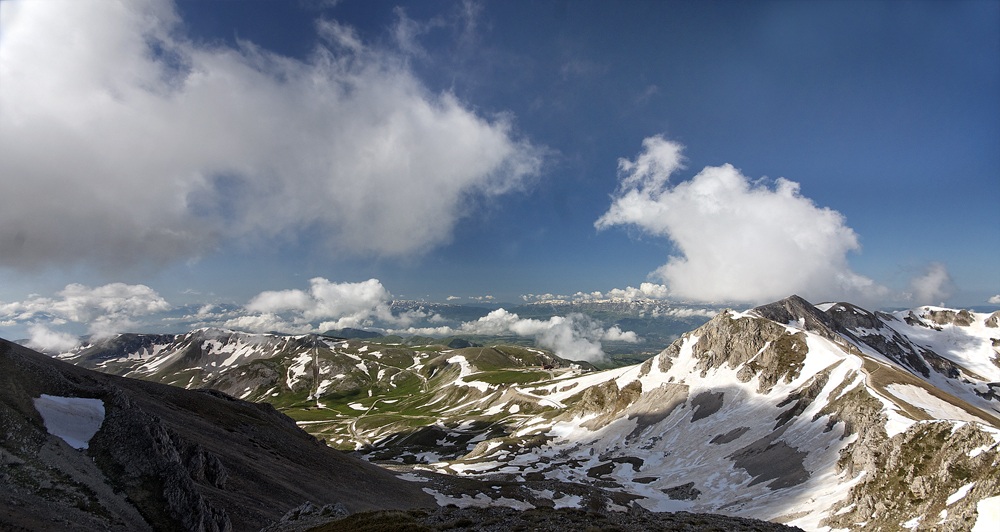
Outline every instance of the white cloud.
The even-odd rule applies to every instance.
[[[625,289],[614,288],[606,292],[597,291],[589,292],[578,292],[572,295],[558,295],[549,293],[543,294],[530,294],[522,295],[521,299],[527,302],[550,301],[566,301],[579,302],[617,300],[623,300],[631,302],[668,299],[670,292],[666,286],[654,283],[645,282],[640,284],[639,289],[628,285]]]
[[[448,336],[462,334],[497,336],[512,334],[519,336],[533,338],[540,347],[551,349],[558,356],[569,360],[602,361],[605,357],[601,341],[617,341],[635,343],[641,340],[634,331],[623,331],[616,325],[606,330],[596,321],[582,314],[574,313],[567,316],[553,316],[547,320],[527,319],[521,318],[516,314],[500,308],[476,320],[462,323],[457,329],[448,326],[434,327],[411,327],[404,330],[389,331],[394,333],[437,336]]]
[[[553,350],[557,356],[571,360],[599,361],[605,357],[601,344],[602,339],[615,341],[638,342],[638,336],[632,331],[624,332],[616,326],[608,330],[603,329],[599,323],[584,315],[575,313],[567,316],[554,316],[547,320],[523,319],[516,314],[500,308],[475,321],[463,323],[460,330],[469,334],[500,335],[513,333],[519,336],[533,337],[539,345]]]
[[[989,298],[988,301],[989,304],[1000,305],[1000,293]]]
[[[421,309],[394,314],[390,308],[391,294],[376,278],[361,282],[332,282],[324,278],[318,277],[310,280],[310,289],[306,291],[296,289],[276,291],[265,291],[252,298],[245,308],[250,314],[228,320],[224,326],[255,331],[270,330],[280,330],[290,332],[322,331],[332,329],[368,327],[378,324],[389,324],[406,327],[417,320],[435,318]]]
[[[26,345],[31,348],[44,353],[63,353],[71,350],[79,345],[78,338],[71,334],[58,332],[52,330],[42,324],[33,324],[29,329],[29,333],[30,337]]]
[[[314,301],[310,295],[303,291],[295,289],[293,290],[271,291],[266,291],[261,293],[256,296],[246,305],[246,309],[252,312],[260,312],[264,313],[271,312],[292,311],[290,310],[305,311],[314,305]]]
[[[188,39],[173,4],[165,0],[137,0],[132,2],[4,1],[0,55],[0,142],[4,147],[0,171],[8,182],[0,201],[0,265],[24,268],[81,260],[118,265],[192,257],[215,248],[223,240],[291,239],[301,229],[321,229],[336,251],[393,256],[417,253],[446,241],[472,199],[497,196],[520,188],[525,178],[538,172],[542,151],[515,136],[510,116],[481,116],[452,93],[431,93],[414,75],[401,53],[368,45],[349,27],[327,19],[316,24],[321,41],[306,62],[279,56],[244,41],[236,48],[200,44]]]
[[[931,263],[923,274],[912,279],[910,285],[912,300],[918,304],[941,304],[953,294],[955,286],[945,266],[939,263]]]
[[[313,327],[307,323],[294,323],[279,316],[273,313],[266,312],[258,314],[238,316],[227,320],[221,325],[226,328],[254,332],[275,332],[296,334],[297,333],[302,334],[312,332]]]
[[[629,301],[633,301],[653,299],[666,299],[670,296],[670,291],[665,285],[646,282],[640,284],[639,289],[629,286],[624,289],[613,289],[608,292],[609,298],[624,299]]]
[[[459,296],[449,295],[448,297],[447,295],[446,301],[453,301],[459,300],[463,299]]]
[[[670,177],[684,167],[681,144],[657,136],[644,139],[643,149],[634,161],[623,159],[619,161],[620,186],[608,211],[594,223],[599,230],[618,225],[633,225],[653,235],[670,238],[678,252],[652,274],[666,283],[673,298],[704,301],[762,302],[782,298],[795,293],[820,300],[844,298],[865,300],[886,294],[886,289],[851,270],[847,262],[847,253],[860,249],[856,235],[838,211],[819,207],[801,194],[797,183],[781,178],[774,181],[773,187],[761,181],[752,182],[731,165],[705,168],[689,181],[671,185]]]
[[[622,331],[617,325],[605,330],[601,340],[610,341],[619,341],[631,343],[636,343],[640,341],[638,335],[633,331]]]
[[[24,323],[45,321],[52,325],[59,325],[72,322],[86,325],[89,333],[97,337],[109,336],[134,326],[135,318],[169,310],[170,306],[156,291],[145,285],[130,285],[122,283],[113,283],[93,288],[79,284],[69,284],[53,298],[32,295],[22,302],[0,303],[0,318]],[[44,329],[37,329],[38,338],[51,338]],[[32,339],[37,334],[32,332]]]
[[[663,317],[678,318],[704,317],[711,318],[719,313],[719,309],[687,308],[689,307],[673,307],[665,309],[654,309],[651,314],[655,318]]]

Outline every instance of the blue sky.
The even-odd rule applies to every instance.
[[[621,294],[614,289],[677,301],[755,304],[797,293],[813,299],[847,299],[872,306],[983,305],[1000,293],[1000,97],[1000,5],[996,2],[619,2],[145,1],[3,1],[0,11],[0,310],[0,335],[20,334],[31,324],[59,328],[110,313],[223,303],[249,308],[276,293],[283,304],[255,309],[341,319],[303,308],[325,300],[309,288],[377,280],[389,298],[514,302],[542,294]]]

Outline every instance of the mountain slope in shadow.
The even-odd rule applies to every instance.
[[[434,500],[416,485],[396,478],[392,473],[337,451],[296,427],[293,421],[267,405],[240,401],[218,392],[190,390],[103,374],[64,363],[0,339],[0,493],[0,528],[15,530],[256,530],[280,518],[290,509],[309,501],[319,504],[340,503],[349,511],[434,507]],[[103,419],[83,450],[72,447],[63,439],[51,434],[34,401],[44,394],[57,398],[98,399],[103,406]],[[61,424],[74,425],[72,416]]]

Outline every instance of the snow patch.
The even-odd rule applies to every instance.
[[[977,504],[977,519],[975,524],[970,532],[990,532],[995,531],[1000,523],[1000,496],[996,496],[980,500]]]
[[[565,508],[579,508],[583,500],[582,496],[576,495],[564,495],[562,498],[552,499],[554,504],[554,509]]]
[[[419,475],[412,473],[403,473],[396,475],[399,479],[410,482],[417,482],[424,483],[429,482],[429,479]]]
[[[923,410],[936,419],[972,421],[990,425],[980,418],[971,414],[967,411],[942,400],[932,395],[922,388],[910,385],[894,383],[886,386],[886,390],[899,399]]]
[[[484,493],[479,493],[474,497],[464,494],[460,497],[453,497],[429,488],[421,489],[435,498],[438,505],[445,506],[452,504],[460,508],[497,506],[508,507],[520,510],[526,510],[535,508],[535,506],[527,502],[501,497],[497,499],[493,499]]]
[[[105,409],[103,401],[99,399],[87,398],[54,396],[43,394],[34,400],[34,406],[41,415],[48,433],[59,437],[71,446],[77,449],[85,449],[89,447],[89,442],[102,425],[105,417]]]
[[[450,364],[459,364],[460,368],[460,375],[454,382],[455,385],[470,387],[478,389],[482,392],[488,392],[489,386],[487,383],[479,381],[465,381],[465,377],[472,375],[473,372],[471,366],[463,355],[456,355],[451,357],[446,361]]]
[[[962,486],[954,493],[949,496],[946,501],[946,506],[949,506],[960,500],[965,497],[970,489],[975,486],[976,482],[972,482]]]

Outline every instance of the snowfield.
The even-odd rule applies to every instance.
[[[43,418],[46,430],[51,434],[57,436],[75,449],[87,449],[91,438],[97,433],[103,423],[105,416],[105,409],[103,401],[99,399],[55,396],[43,394],[34,400],[34,406]]]

